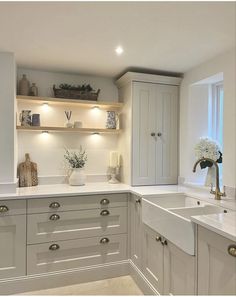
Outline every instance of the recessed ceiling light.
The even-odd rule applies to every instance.
[[[115,50],[117,55],[121,55],[124,51],[122,47],[120,46],[118,46]]]

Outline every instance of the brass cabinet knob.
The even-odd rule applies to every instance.
[[[60,216],[57,214],[52,214],[49,219],[53,221],[56,221],[60,219]]]
[[[154,133],[153,131],[150,135],[153,137],[157,136],[156,135],[155,131]]]
[[[229,255],[234,256],[232,257],[236,257],[236,245],[231,245],[228,247],[228,251]]]
[[[160,133],[159,131],[157,134],[158,137],[161,137],[162,135],[161,131]]]
[[[60,203],[56,202],[52,202],[49,206],[50,208],[55,209],[59,208],[60,207]]]
[[[161,241],[161,237],[159,236],[157,236],[156,239],[157,242]]]
[[[5,205],[0,205],[0,213],[5,213],[9,211],[9,208]]]
[[[111,213],[107,210],[102,210],[100,214],[102,216],[107,216]]]
[[[141,202],[141,200],[142,199],[139,198],[135,199],[135,202],[138,204],[142,203]]]
[[[107,198],[103,199],[100,201],[101,206],[102,205],[108,205],[110,203],[109,199],[105,199]]]
[[[51,246],[50,244],[49,250],[54,251],[58,250],[60,247],[58,244],[52,244]]]
[[[100,241],[101,244],[105,244],[109,243],[109,239],[107,238],[102,238]]]

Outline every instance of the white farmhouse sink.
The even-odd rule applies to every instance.
[[[183,195],[171,195],[159,197],[142,198],[142,219],[145,224],[159,233],[187,253],[191,255],[195,255],[195,249],[194,245],[195,239],[195,224],[191,220],[191,216],[212,214],[217,213],[222,213],[225,211],[220,207],[186,196],[182,194]],[[197,202],[200,201],[200,204]]]

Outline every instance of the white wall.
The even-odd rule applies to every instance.
[[[189,91],[189,99],[187,125],[188,129],[186,130],[187,134],[186,149],[186,153],[185,158],[189,165],[191,164],[189,172],[185,177],[185,181],[189,183],[200,183],[200,184],[204,183],[205,178],[206,174],[206,170],[199,170],[196,175],[191,170],[194,163],[196,161],[194,153],[194,147],[199,140],[200,137],[204,136],[208,136],[208,96],[209,86],[206,84],[202,85],[194,85],[190,86]]]
[[[16,146],[15,136],[16,138],[15,129],[15,79],[16,81],[15,72],[15,65],[14,54],[10,53],[6,53],[2,52],[4,53],[0,53],[0,113],[1,111],[0,120],[0,193],[9,192],[14,192],[16,187],[16,166],[15,161]]]
[[[38,171],[41,183],[52,182],[59,182],[64,180],[63,176],[66,174],[64,163],[64,148],[75,149],[82,145],[87,152],[88,156],[88,161],[85,169],[88,176],[96,176],[96,180],[100,180],[99,177],[106,177],[109,160],[109,152],[112,150],[117,150],[118,144],[118,135],[111,135],[103,134],[97,135],[73,133],[56,133],[51,132],[45,135],[39,132],[28,132],[18,131],[18,163],[23,161],[26,152],[30,153],[32,161],[38,163]],[[39,88],[39,95],[44,96],[52,96],[51,90],[53,84],[67,83],[74,84],[90,83],[94,89],[102,89],[98,100],[105,101],[118,101],[118,91],[111,78],[92,77],[86,76],[74,75],[23,69],[18,69],[18,79],[21,79],[22,74],[26,74],[29,80],[36,83]],[[72,122],[77,120],[83,122],[83,127],[90,127],[105,128],[106,120],[106,111],[102,110],[88,109],[80,109],[76,107],[66,107],[50,105],[46,111],[42,105],[23,103],[18,103],[18,115],[22,109],[29,109],[34,113],[41,113],[41,126],[63,126],[66,121],[64,110],[72,110]]]
[[[235,48],[211,60],[204,63],[185,73],[181,86],[180,93],[180,138],[179,142],[180,148],[180,177],[183,178],[187,177],[192,169],[193,164],[191,164],[190,159],[187,157],[189,148],[188,145],[188,137],[191,132],[191,126],[188,124],[190,119],[188,112],[190,104],[189,97],[190,99],[190,86],[195,83],[206,78],[221,72],[223,73],[224,81],[224,142],[223,169],[223,183],[229,187],[236,187],[236,82],[236,50]]]
[[[39,89],[39,96],[53,97],[53,88],[54,83],[58,87],[62,83],[74,84],[76,85],[81,84],[88,83],[96,90],[101,89],[98,100],[103,101],[118,101],[118,92],[117,88],[114,83],[112,78],[95,76],[91,76],[70,74],[65,74],[57,72],[42,71],[22,68],[18,67],[17,71],[17,75],[18,81],[22,76],[22,74],[26,74],[28,79],[32,83],[36,83]]]

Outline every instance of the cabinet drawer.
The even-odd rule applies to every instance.
[[[50,213],[34,214],[28,215],[28,234],[27,238],[29,244],[59,240],[63,240],[81,238],[85,237],[100,236],[127,232],[127,207],[116,207],[118,208],[84,210],[79,211],[57,212],[52,214]]]
[[[27,246],[27,268],[28,274],[33,274],[50,272],[74,268],[78,268],[123,260],[127,259],[127,235],[122,234],[103,237],[97,237],[82,239],[55,242],[32,245]],[[101,243],[102,238],[105,243]],[[106,242],[107,239],[110,242]]]
[[[25,214],[26,212],[26,201],[24,200],[0,200],[0,217],[10,215],[14,215]]]
[[[28,213],[41,213],[48,212],[63,211],[76,210],[104,208],[116,207],[127,206],[127,194],[107,194],[101,195],[102,194],[98,195],[77,196],[71,197],[62,197],[58,198],[56,197],[52,198],[30,199],[28,202]]]

